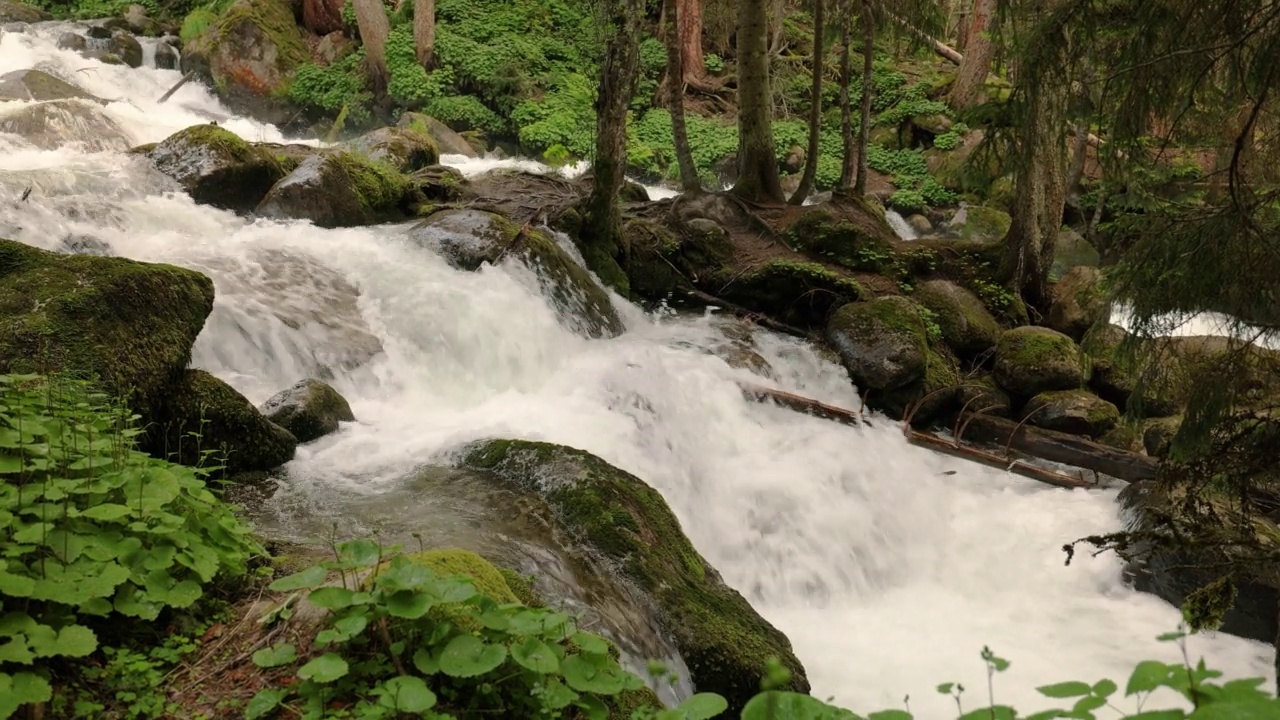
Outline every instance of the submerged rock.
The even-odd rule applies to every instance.
[[[337,431],[341,422],[352,422],[356,419],[346,399],[330,386],[320,380],[306,379],[268,399],[259,409],[268,419],[292,433],[300,443],[306,443]]]
[[[0,76],[0,100],[41,101],[76,99],[88,100],[102,104],[106,102],[74,85],[41,70],[25,69],[12,71]]]
[[[126,132],[95,103],[79,99],[70,99],[36,103],[21,106],[0,116],[0,132],[19,135],[39,149],[52,150],[76,142],[88,152],[123,151],[129,149],[130,142]]]
[[[280,162],[269,152],[252,145],[226,129],[211,124],[193,126],[175,133],[150,150],[148,156],[159,171],[177,181],[196,202],[234,211],[244,212],[254,209],[276,182],[285,177],[285,171]]]
[[[107,392],[131,395],[135,409],[143,413],[163,399],[189,363],[192,347],[214,305],[213,281],[197,272],[168,265],[144,263],[124,259],[52,253],[9,240],[0,241],[0,372],[30,372],[60,370],[83,377],[97,377]]]
[[[383,127],[370,132],[344,144],[354,152],[364,156],[373,161],[384,162],[402,172],[412,172],[436,164],[440,153],[431,137],[413,128],[393,127]]]
[[[411,187],[409,181],[391,166],[366,159],[346,151],[329,151],[307,157],[291,172],[272,186],[257,208],[256,213],[265,217],[284,219],[306,219],[320,227],[331,228],[367,225],[400,217]]]
[[[191,466],[223,465],[227,475],[272,469],[292,460],[298,441],[290,432],[264,417],[247,399],[228,384],[202,370],[187,370],[162,398],[151,413],[144,446],[151,454]],[[213,453],[209,458],[203,455],[208,451]],[[198,431],[200,438],[191,437]]]
[[[809,686],[804,669],[785,636],[759,615],[739,593],[727,585],[691,544],[659,493],[637,478],[582,450],[528,441],[493,440],[476,443],[464,449],[464,465],[492,471],[518,492],[540,497],[550,506],[558,523],[574,541],[617,562],[618,572],[641,588],[654,602],[666,631],[671,634],[689,670],[697,691],[719,693],[728,700],[731,712],[737,712],[758,690],[768,657],[777,657],[792,673],[789,689],[807,693]]]
[[[1069,337],[1051,329],[1033,326],[1026,326],[1006,331],[1000,336],[996,351],[995,377],[1000,386],[1015,396],[1027,397],[1046,391],[1077,389],[1083,385],[1085,377],[1084,359],[1079,349]]]
[[[1023,411],[1029,424],[1052,430],[1098,438],[1113,428],[1121,418],[1116,406],[1084,390],[1077,389],[1044,392],[1031,397]]]
[[[459,269],[474,271],[485,263],[497,264],[508,258],[524,264],[537,275],[545,293],[556,308],[563,324],[590,337],[611,337],[621,334],[625,328],[607,293],[565,250],[543,231],[527,226],[522,228],[496,214],[473,209],[455,209],[437,212],[410,230],[410,237],[419,244],[440,253],[448,262]]]

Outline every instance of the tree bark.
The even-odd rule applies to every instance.
[[[765,0],[739,0],[737,29],[739,85],[739,125],[740,139],[738,155],[739,178],[733,189],[734,193],[752,202],[783,203],[785,199],[780,182],[771,123],[771,98],[768,48],[768,11]]]
[[[705,58],[702,44],[703,22],[703,0],[676,0],[675,17],[678,17],[679,44],[683,69],[683,76],[687,82],[697,82],[706,76]]]
[[[973,11],[969,21],[965,45],[965,51],[956,80],[948,97],[948,102],[955,110],[963,110],[973,107],[980,99],[983,86],[990,72],[991,64],[995,54],[995,45],[991,38],[986,34],[994,17],[998,0],[975,0]]]
[[[852,188],[856,171],[856,141],[854,133],[850,91],[853,81],[851,56],[853,0],[840,0],[840,24],[839,28],[841,52],[839,63],[840,89],[839,101],[841,109],[841,126],[843,153],[841,175],[836,187],[842,191],[847,191]]]
[[[668,66],[667,73],[667,103],[672,122],[673,136],[682,189],[686,192],[697,192],[701,190],[701,185],[691,153],[685,120],[683,81],[678,79],[686,77],[683,66],[681,37],[682,21],[680,6],[685,0],[665,0],[664,7],[666,18],[666,45]]]
[[[353,0],[359,33],[366,52],[366,64],[374,91],[379,94],[385,91],[389,75],[386,61],[385,50],[390,27],[385,8],[381,0]]]
[[[430,69],[434,64],[435,24],[435,0],[414,0],[414,19],[413,26],[417,60],[426,68]]]
[[[871,119],[872,99],[874,90],[873,71],[874,47],[874,11],[870,0],[861,0],[861,21],[863,25],[863,51],[864,59],[862,79],[862,92],[856,175],[853,191],[858,197],[865,196],[868,171],[867,154],[869,143],[869,131]]]
[[[640,22],[644,8],[644,0],[608,0],[603,7],[609,33],[606,43],[599,88],[595,105],[597,128],[592,190],[586,201],[586,214],[581,241],[584,258],[589,268],[604,278],[613,276],[606,268],[617,259],[621,217],[617,201],[625,182],[626,156],[626,122],[629,106],[634,96],[638,74]]]
[[[789,201],[794,205],[801,205],[814,188],[818,161],[822,106],[822,85],[824,66],[823,50],[825,29],[824,22],[825,0],[813,0],[814,38],[812,61],[811,105],[809,114],[808,143],[806,162],[799,185]]]

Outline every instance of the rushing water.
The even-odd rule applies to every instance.
[[[1177,659],[1178,649],[1153,639],[1179,623],[1176,609],[1124,586],[1116,558],[1081,556],[1067,568],[1060,547],[1066,540],[1119,527],[1114,489],[1063,491],[910,447],[887,421],[859,430],[744,401],[734,381],[748,379],[851,407],[858,402],[844,371],[810,347],[759,332],[753,342],[775,370],[771,381],[737,369],[703,350],[726,341],[720,325],[706,317],[651,316],[619,300],[629,330],[616,340],[588,341],[566,331],[527,270],[507,265],[460,273],[387,227],[322,231],[305,223],[252,222],[193,203],[137,158],[116,152],[84,153],[72,144],[50,152],[33,149],[14,136],[0,136],[0,230],[32,245],[58,249],[68,235],[92,235],[120,255],[199,268],[217,283],[217,306],[195,348],[194,363],[226,379],[257,403],[323,365],[360,420],[297,452],[273,505],[277,518],[318,506],[332,516],[362,512],[365,525],[449,524],[399,501],[413,470],[468,440],[496,435],[544,439],[587,449],[647,480],[663,494],[701,552],[768,618],[789,635],[817,693],[861,711],[899,705],[905,694],[920,717],[951,717],[954,707],[932,689],[945,680],[986,688],[979,652],[985,644],[1014,663],[996,683],[999,700],[1043,708],[1032,686],[1067,679],[1124,678],[1137,659]],[[104,109],[134,143],[158,141],[177,129],[228,113],[199,85],[187,84],[164,106],[154,103],[179,77],[178,72],[106,66],[55,48],[57,25],[0,37],[0,71],[41,67],[114,102]],[[1193,637],[1190,648],[1233,676],[1273,676],[1270,647],[1229,636]],[[282,140],[276,129],[242,118],[227,118],[220,124],[250,140]],[[450,158],[470,174],[487,162]]]

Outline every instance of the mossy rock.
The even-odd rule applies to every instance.
[[[868,392],[866,398],[868,408],[882,412],[895,419],[903,419],[910,415],[912,426],[926,426],[953,408],[959,396],[959,389],[962,384],[957,361],[947,354],[930,348],[924,355],[924,370],[922,378],[900,388],[883,392]]]
[[[314,379],[306,379],[271,397],[259,408],[263,415],[273,422],[291,432],[300,443],[306,443],[337,431],[341,422],[352,422],[356,419],[346,399],[328,384]]]
[[[441,154],[456,154],[471,158],[479,157],[479,153],[467,138],[452,129],[447,125],[433,117],[419,113],[407,112],[401,115],[397,123],[398,127],[407,128],[430,137]]]
[[[761,312],[786,322],[809,327],[822,326],[835,308],[863,298],[865,292],[860,284],[851,276],[818,263],[783,259],[773,259],[741,274],[723,270],[706,278],[706,284],[717,291],[718,296],[754,311]]]
[[[836,311],[826,328],[826,339],[839,355],[843,364],[858,387],[868,394],[893,391],[924,379],[929,348],[927,329],[921,308],[909,299],[898,296],[889,296],[861,303],[846,304]]]
[[[757,613],[739,593],[726,585],[694,548],[660,494],[639,479],[584,451],[543,443],[507,440],[488,440],[471,445],[463,452],[465,465],[490,470],[521,492],[538,495],[547,501],[566,530],[583,545],[615,562],[620,572],[651,597],[688,668],[697,692],[717,692],[729,700],[730,712],[736,714],[758,691],[768,657],[776,657],[793,673],[789,689],[807,693],[809,688],[805,673],[787,638]]]
[[[974,378],[964,378],[957,390],[957,402],[966,413],[981,413],[1001,417],[1008,417],[1012,410],[1012,402],[1008,394],[1004,392],[990,375],[984,375]]]
[[[1049,290],[1049,311],[1045,321],[1045,325],[1066,335],[1079,342],[1091,328],[1106,320],[1110,307],[1102,288],[1102,273],[1097,267],[1077,266],[1070,268]]]
[[[238,212],[247,212],[255,209],[272,187],[286,176],[286,169],[270,151],[252,145],[230,131],[212,124],[189,127],[170,136],[149,151],[148,156],[158,170],[177,181],[196,202]]]
[[[639,218],[626,218],[623,224],[622,233],[624,244],[630,249],[626,256],[625,269],[632,292],[642,298],[657,301],[664,300],[681,287],[687,285],[679,268],[688,265],[681,252],[685,243],[667,228],[657,223]]]
[[[1085,358],[1071,338],[1051,329],[1034,326],[1024,326],[1003,332],[997,344],[994,377],[1001,387],[1015,396],[1025,398],[1047,391],[1078,389],[1085,383]]]
[[[1029,424],[1051,430],[1097,438],[1111,430],[1119,422],[1120,414],[1116,406],[1082,389],[1041,392],[1028,400],[1023,413]]]
[[[106,392],[131,398],[135,410],[144,413],[168,393],[190,361],[192,347],[214,305],[213,281],[198,272],[173,266],[138,262],[126,259],[51,253],[9,240],[0,240],[0,372],[65,372],[75,376],[98,379]]]
[[[427,134],[410,127],[382,127],[345,143],[346,148],[373,161],[385,163],[404,173],[410,173],[436,164],[439,159],[439,151],[433,139]]]
[[[40,102],[57,100],[80,99],[102,104],[107,102],[74,85],[41,70],[24,69],[11,71],[0,76],[0,101],[36,101]]]
[[[1130,335],[1122,328],[1115,325],[1094,327],[1083,336],[1082,349],[1087,353],[1091,366],[1089,387],[1104,399],[1125,410],[1145,418],[1164,417],[1178,413],[1189,391],[1178,387],[1185,384],[1181,365],[1175,361],[1153,363],[1143,369],[1135,352],[1136,348],[1125,346]]]
[[[54,20],[53,15],[46,11],[27,4],[10,0],[0,0],[0,24],[15,23],[34,23]]]
[[[316,226],[328,228],[361,226],[402,218],[413,188],[409,179],[390,165],[344,151],[327,151],[306,158],[291,172],[271,188],[256,209],[256,214],[270,218],[311,220]]]
[[[171,387],[152,412],[143,447],[152,455],[190,466],[222,465],[226,475],[278,468],[293,458],[298,440],[288,431],[265,418],[246,398],[228,384],[202,370],[187,370],[179,381]],[[205,451],[213,451],[212,457],[204,458]]]
[[[950,347],[962,355],[971,356],[986,352],[996,344],[1001,330],[999,324],[976,295],[948,280],[930,280],[920,285],[913,296],[916,301],[936,315],[942,338]]]
[[[544,232],[529,226],[521,227],[496,214],[468,208],[445,210],[433,214],[410,230],[409,235],[415,242],[440,254],[451,264],[459,269],[474,271],[484,264],[497,264],[507,258],[523,263],[537,275],[544,293],[557,311],[558,317],[565,326],[588,337],[613,337],[623,333],[625,327],[607,292],[553,239]]]
[[[964,210],[964,221],[957,228],[953,228],[964,241],[985,243],[999,241],[1007,234],[1011,225],[1011,216],[1005,211],[992,207],[977,205],[969,205]]]
[[[1155,418],[1146,420],[1142,427],[1141,442],[1141,447],[1149,456],[1163,458],[1167,456],[1173,439],[1180,428],[1182,423],[1182,416]]]
[[[823,207],[808,210],[787,228],[786,235],[793,247],[814,257],[839,264],[850,269],[882,273],[895,262],[894,245],[895,234],[885,219],[883,211],[866,200],[860,199],[843,207],[841,211]]]

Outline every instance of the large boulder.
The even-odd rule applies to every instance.
[[[197,36],[187,41],[182,49],[181,68],[184,73],[194,71],[208,81],[230,108],[274,124],[284,124],[294,119],[298,111],[283,98],[297,68],[310,60],[310,55],[288,0],[238,0],[223,11]]]
[[[799,250],[852,269],[879,272],[887,268],[894,260],[894,242],[897,236],[886,220],[882,209],[865,200],[860,200],[851,205],[831,206],[819,206],[807,211],[788,227],[786,234],[792,245]]]
[[[239,212],[252,211],[267,193],[286,173],[280,161],[270,152],[252,145],[233,133],[216,125],[209,124],[189,127],[172,135],[154,147],[148,154],[157,169],[177,181],[196,202]]]
[[[129,32],[122,30],[115,30],[108,42],[109,51],[121,58],[125,65],[135,68],[141,67],[143,60],[143,52],[140,42]]]
[[[557,243],[543,231],[526,226],[522,228],[496,214],[472,209],[453,209],[435,213],[410,230],[410,237],[419,244],[440,253],[448,262],[459,269],[474,271],[484,264],[497,264],[508,258],[524,264],[537,274],[544,293],[554,305],[563,324],[589,337],[611,337],[621,334],[625,328],[607,292]]]
[[[944,341],[960,354],[971,356],[985,352],[995,345],[1001,331],[999,324],[979,298],[971,292],[950,281],[944,280],[930,280],[921,284],[917,289],[914,297],[919,304],[934,313]]]
[[[1024,326],[1003,332],[997,344],[994,376],[1001,387],[1017,397],[1026,398],[1047,391],[1076,389],[1083,385],[1085,378],[1084,358],[1078,347],[1069,337],[1051,329],[1034,326]]]
[[[271,421],[292,433],[300,443],[306,443],[337,431],[341,422],[355,422],[355,417],[346,399],[329,385],[319,380],[306,379],[271,397],[260,408],[261,413]]]
[[[399,127],[411,129],[426,135],[432,139],[440,154],[456,154],[471,158],[478,157],[476,149],[461,135],[442,122],[430,116],[418,113],[409,112],[402,115],[397,123]]]
[[[349,149],[366,157],[370,160],[386,163],[400,171],[408,173],[436,164],[440,155],[431,137],[413,128],[397,127],[382,127],[345,143]]]
[[[11,71],[0,76],[0,100],[39,101],[63,100],[76,98],[101,103],[106,102],[74,85],[41,70],[29,69]]]
[[[99,380],[106,391],[131,398],[136,409],[144,413],[163,398],[188,365],[192,347],[214,305],[213,281],[197,272],[167,265],[143,263],[125,259],[51,253],[12,241],[0,240],[0,372],[38,372],[56,370]]]
[[[259,216],[281,219],[303,219],[312,221],[316,226],[329,228],[368,225],[401,217],[411,186],[406,177],[387,164],[369,160],[353,153],[344,151],[329,151],[307,157],[291,172],[272,187],[255,210]]]
[[[0,0],[0,24],[17,23],[35,23],[53,20],[53,16],[44,10],[19,2],[11,0]]]
[[[850,303],[837,310],[828,324],[826,334],[828,341],[836,350],[855,383],[864,390],[891,391],[915,382],[924,376],[928,349],[927,329],[919,306],[904,297],[889,296],[862,303]]]
[[[1079,342],[1089,330],[1107,317],[1109,313],[1109,306],[1101,289],[1101,273],[1099,268],[1081,265],[1070,268],[1050,289],[1049,309],[1045,325]]]
[[[825,325],[834,309],[866,297],[866,290],[847,272],[815,262],[805,262],[794,259],[774,258],[744,271],[728,266],[703,276],[707,285],[715,288],[719,297],[754,311],[764,313],[785,322],[812,327]],[[699,251],[710,249],[710,245],[702,245]]]
[[[1116,406],[1084,390],[1076,389],[1044,392],[1031,397],[1023,410],[1029,424],[1047,429],[1097,438],[1102,436],[1115,427],[1121,416]]]
[[[222,466],[227,475],[275,469],[293,458],[298,441],[291,433],[263,416],[247,399],[228,384],[202,370],[187,370],[150,412],[144,447],[149,453],[189,466]]]
[[[125,130],[102,110],[97,104],[82,99],[67,99],[21,105],[0,116],[0,133],[18,134],[39,149],[54,150],[68,144],[75,143],[88,152],[125,151],[131,146]]]
[[[652,599],[664,628],[674,639],[698,692],[716,692],[726,698],[734,715],[758,692],[768,658],[775,657],[792,672],[789,689],[808,693],[806,673],[785,636],[759,615],[739,593],[727,585],[692,545],[660,494],[641,480],[584,451],[549,444],[507,440],[490,440],[474,444],[463,450],[464,465],[493,472],[517,492],[540,498],[548,504],[563,532],[576,543],[615,562],[617,570]]]

